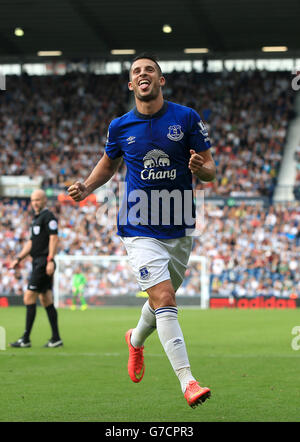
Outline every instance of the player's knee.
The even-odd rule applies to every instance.
[[[174,291],[169,289],[170,290],[162,290],[158,297],[155,308],[170,306],[176,306],[175,297],[175,293]]]

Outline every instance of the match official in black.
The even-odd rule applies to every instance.
[[[31,204],[35,215],[31,227],[31,233],[30,240],[27,241],[15,260],[11,264],[10,268],[16,268],[23,259],[29,255],[32,257],[32,272],[30,276],[27,289],[24,295],[24,303],[26,307],[26,320],[25,331],[22,337],[9,345],[12,347],[22,348],[31,347],[30,335],[36,314],[36,307],[37,297],[39,297],[41,305],[46,309],[52,332],[52,336],[44,346],[49,348],[62,346],[63,342],[60,337],[58,327],[58,318],[57,311],[53,303],[53,294],[52,290],[55,267],[55,263],[54,259],[57,251],[58,241],[58,225],[57,220],[53,214],[46,208],[47,200],[45,192],[39,189],[33,192],[31,196]]]

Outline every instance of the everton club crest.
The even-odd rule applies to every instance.
[[[181,126],[179,125],[173,125],[168,127],[169,131],[169,132],[167,135],[168,138],[173,141],[179,141],[183,138],[184,134],[182,131]]]
[[[146,280],[150,277],[150,273],[147,267],[143,267],[139,269],[141,279]]]

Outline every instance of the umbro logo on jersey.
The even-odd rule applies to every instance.
[[[126,139],[126,140],[128,143],[129,144],[135,143],[136,139],[136,137],[135,136],[131,136]]]

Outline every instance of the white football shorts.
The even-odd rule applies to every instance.
[[[194,239],[190,236],[173,239],[159,239],[147,237],[121,237],[127,252],[130,264],[136,277],[138,283],[143,291],[163,281],[170,279],[175,291],[179,288],[183,281],[188,262],[192,248],[193,240]]]

